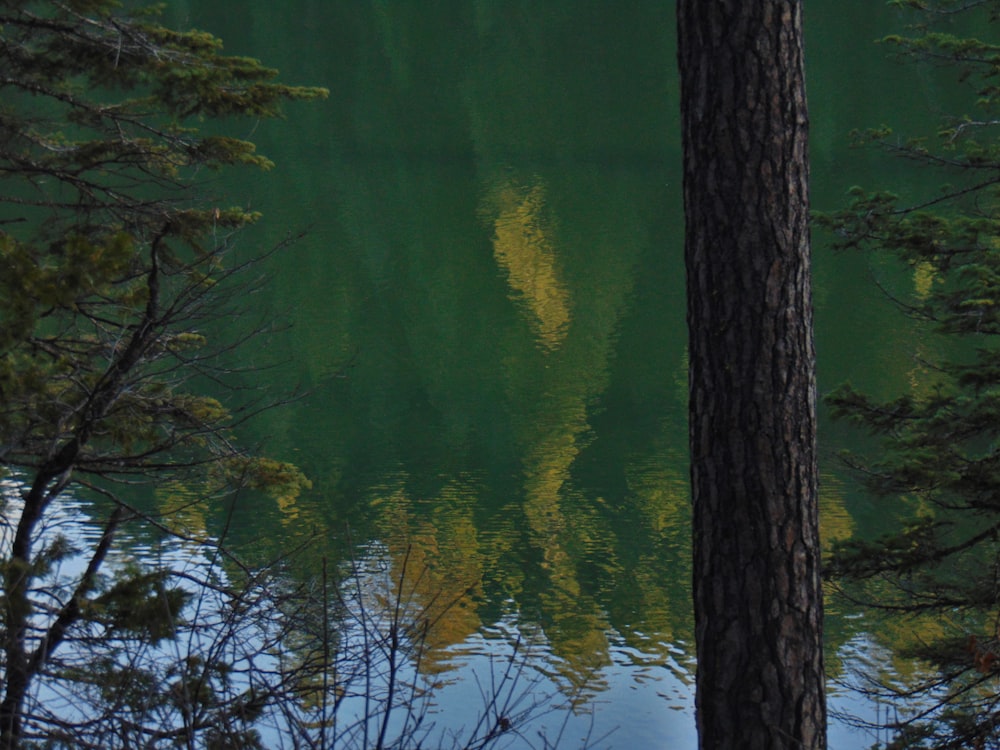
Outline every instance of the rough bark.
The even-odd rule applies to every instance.
[[[678,23],[684,157],[685,240],[690,348],[690,436],[694,548],[694,595],[698,668],[696,706],[701,748],[823,748],[826,724],[821,639],[822,597],[820,584],[815,437],[815,387],[809,259],[807,117],[803,69],[801,4],[795,0],[678,0]]]

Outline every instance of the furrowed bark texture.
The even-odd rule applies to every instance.
[[[678,0],[678,22],[682,112],[690,375],[689,408],[694,547],[694,595],[698,668],[696,703],[701,748],[825,748],[825,716],[815,443],[815,386],[809,265],[807,115],[804,83],[800,2],[793,0]]]

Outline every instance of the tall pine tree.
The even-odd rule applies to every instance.
[[[896,698],[893,747],[1000,748],[1000,575],[1000,205],[1000,86],[1000,44],[985,40],[997,37],[1000,3],[993,1],[900,2],[912,22],[910,32],[883,40],[903,56],[953,68],[959,87],[971,96],[967,111],[955,113],[942,123],[938,140],[902,140],[886,129],[865,134],[864,139],[940,172],[947,186],[915,205],[903,204],[895,194],[854,189],[849,208],[820,218],[839,235],[838,245],[891,257],[932,283],[917,296],[896,299],[908,315],[927,322],[948,344],[949,360],[924,363],[933,378],[932,386],[888,400],[875,399],[845,384],[827,397],[835,415],[880,436],[883,448],[877,457],[849,455],[874,497],[899,513],[906,498],[922,509],[900,528],[873,541],[852,541],[837,547],[828,567],[829,575],[852,581],[844,587],[853,596],[896,617],[920,617],[936,626],[899,650],[923,660],[934,668],[912,684],[882,685],[880,699]],[[958,31],[975,29],[975,37]]]
[[[737,0],[679,0],[678,22],[684,164],[685,240],[690,364],[689,419],[693,508],[694,604],[698,663],[696,701],[699,740],[701,748],[824,748],[826,740],[815,438],[815,394],[808,202],[807,114],[803,62],[802,4],[797,0],[770,0],[748,3]]]
[[[277,117],[284,102],[326,95],[323,90],[285,86],[255,60],[224,55],[219,40],[202,31],[177,32],[163,26],[154,12],[129,12],[113,0],[5,0],[0,5],[0,474],[4,481],[4,542],[0,552],[0,748],[19,748],[30,740],[84,747],[87,735],[103,746],[158,741],[142,723],[177,698],[158,685],[141,713],[126,710],[138,697],[122,687],[149,678],[122,654],[117,664],[113,644],[154,644],[176,631],[190,588],[164,571],[129,569],[107,563],[123,524],[142,519],[119,488],[197,477],[204,487],[281,486],[292,493],[304,480],[293,467],[245,452],[233,442],[231,428],[241,417],[192,385],[196,376],[213,374],[214,350],[204,332],[227,298],[240,290],[239,268],[227,264],[230,235],[257,218],[250,211],[207,201],[198,183],[205,171],[240,166],[267,168],[270,163],[246,140],[201,131],[204,120]],[[67,493],[75,490],[104,498],[110,509],[102,532],[89,546],[50,530]],[[104,712],[71,732],[52,697],[74,695],[64,706],[77,716],[92,695],[107,701]],[[218,734],[240,707],[232,702],[202,716],[202,729]],[[202,690],[224,675],[220,664],[202,672]],[[75,558],[70,579],[59,564]],[[100,726],[114,726],[117,734],[101,735]],[[145,519],[166,529],[170,519]],[[48,701],[37,682],[49,681]]]

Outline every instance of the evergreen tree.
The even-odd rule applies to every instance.
[[[939,139],[900,141],[888,128],[864,134],[863,139],[943,173],[946,188],[910,206],[891,193],[854,190],[849,208],[819,219],[839,234],[838,245],[888,255],[934,282],[921,295],[896,299],[909,315],[932,325],[948,344],[949,360],[925,363],[935,378],[933,387],[887,400],[872,398],[845,384],[827,397],[835,415],[855,422],[881,438],[884,448],[876,458],[849,456],[876,498],[899,509],[901,499],[916,500],[921,510],[900,528],[872,541],[851,541],[836,548],[827,573],[846,579],[845,592],[895,616],[934,619],[936,636],[912,641],[902,652],[927,661],[933,669],[911,685],[882,685],[883,695],[898,698],[892,747],[1000,748],[1000,576],[1000,290],[1000,144],[997,108],[1000,103],[1000,44],[984,40],[996,34],[1000,2],[959,0],[894,2],[912,16],[911,33],[888,37],[883,41],[904,56],[951,67],[972,98],[969,108],[943,122]],[[975,28],[975,37],[960,32]]]
[[[174,635],[191,590],[165,571],[108,564],[123,525],[140,519],[170,531],[171,519],[144,517],[119,489],[139,483],[189,481],[210,497],[248,485],[294,492],[306,481],[294,467],[245,452],[233,440],[232,427],[245,416],[193,386],[195,377],[225,377],[215,366],[220,350],[237,345],[238,338],[213,348],[204,334],[235,294],[247,289],[246,265],[227,265],[231,235],[257,218],[250,211],[208,202],[199,182],[207,170],[241,166],[267,169],[269,163],[247,140],[202,131],[205,120],[278,117],[282,103],[326,95],[321,89],[286,86],[256,60],[224,55],[219,41],[205,32],[168,30],[151,11],[126,11],[115,0],[2,0],[0,8],[0,466],[4,491],[0,618],[0,748],[17,748],[35,740],[84,747],[84,735],[105,746],[145,746],[158,740],[142,722],[155,713],[152,703],[139,713],[126,711],[157,694],[157,711],[182,704],[160,683],[141,698],[134,692],[143,672],[113,652],[128,643],[153,645]],[[215,746],[232,746],[238,731],[221,739],[229,720],[252,714],[247,703],[213,703],[213,689],[227,681],[222,662],[204,668],[191,659],[170,683],[187,695],[182,725],[159,738],[176,742],[199,730],[216,733]],[[89,546],[49,529],[70,490],[104,498],[110,510],[102,535]],[[93,723],[71,731],[69,719],[52,709],[53,693],[40,697],[41,680],[105,696],[104,726],[116,726],[115,735],[101,735]],[[70,557],[82,561],[70,580],[53,572]],[[106,646],[90,658],[79,660],[94,643]]]

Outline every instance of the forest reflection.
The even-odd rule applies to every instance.
[[[265,214],[265,246],[304,226],[311,230],[268,286],[263,306],[293,323],[267,353],[290,364],[263,377],[277,393],[298,384],[307,396],[270,414],[247,437],[300,464],[315,484],[298,498],[254,499],[250,521],[232,534],[275,550],[311,537],[300,575],[316,572],[322,554],[339,561],[372,554],[437,618],[425,671],[446,677],[463,655],[515,630],[544,642],[532,664],[568,692],[592,677],[591,695],[622,689],[607,710],[629,723],[615,746],[660,744],[673,726],[690,747],[692,646],[682,219],[672,9],[665,3],[552,2],[322,3],[191,3],[191,24],[217,30],[233,51],[265,55],[289,80],[319,82],[335,92],[328,104],[296,113],[280,128],[260,131],[261,150],[279,164],[254,199]],[[935,281],[920,267],[903,276],[827,250],[827,238],[815,237],[815,290],[821,392],[848,378],[875,395],[928,387],[920,334],[877,293],[872,277],[918,299]],[[846,11],[831,1],[812,6],[813,194],[817,208],[838,205],[847,186],[884,178],[870,155],[847,150],[847,132],[885,121],[885,91],[905,90],[870,40],[887,33],[889,10]],[[861,493],[833,454],[856,436],[824,423],[820,504],[824,545],[873,532],[891,521]],[[863,614],[832,598],[828,608],[828,665],[835,680],[863,652],[858,641],[887,648],[902,633],[871,635]],[[644,680],[654,684],[650,716],[635,721],[635,692]],[[663,712],[661,692],[686,714]]]
[[[505,271],[514,297],[524,300],[532,317],[532,324],[541,346],[548,351],[558,348],[566,334],[571,318],[571,306],[567,291],[562,281],[552,237],[552,230],[547,221],[544,188],[539,180],[529,187],[520,188],[512,182],[501,182],[489,190],[485,197],[482,213],[494,227],[494,255],[498,263]]]

